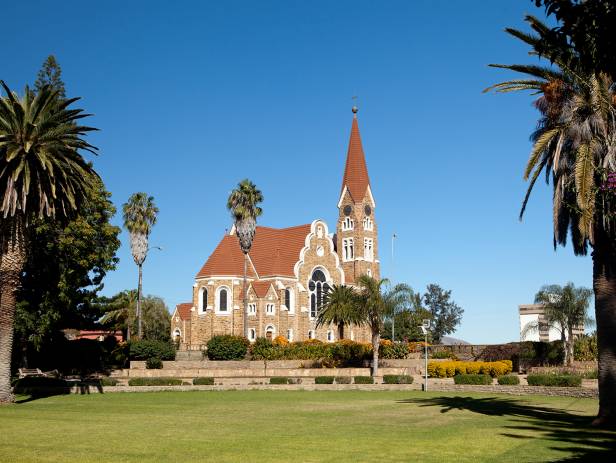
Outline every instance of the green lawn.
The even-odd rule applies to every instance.
[[[259,461],[292,462],[341,461],[459,462],[616,461],[616,433],[590,429],[587,425],[598,407],[595,400],[532,396],[522,398],[501,395],[409,392],[313,391],[213,391],[206,392],[120,393],[84,396],[57,396],[0,407],[0,462],[206,462],[248,462]]]

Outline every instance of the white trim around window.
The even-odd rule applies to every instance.
[[[275,304],[273,303],[267,303],[265,309],[265,315],[268,316],[274,316],[275,314]]]
[[[216,289],[215,300],[215,310],[216,314],[221,315],[230,315],[232,311],[233,305],[233,296],[232,292],[230,288],[226,286],[221,286]],[[221,293],[226,290],[226,296]],[[226,308],[221,307],[221,303],[224,307]]]

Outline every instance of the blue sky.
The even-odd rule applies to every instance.
[[[17,19],[3,22],[3,64],[0,77],[17,89],[32,81],[46,56],[54,53],[61,64],[68,96],[83,96],[82,107],[96,115],[88,122],[102,130],[90,137],[101,153],[94,161],[118,208],[134,191],[145,191],[154,196],[161,212],[150,242],[165,249],[151,252],[144,268],[144,292],[162,296],[170,307],[190,299],[194,276],[231,223],[224,202],[237,181],[249,176],[265,195],[263,224],[281,228],[322,218],[333,224],[351,123],[352,95],[358,95],[359,121],[375,198],[383,275],[421,290],[433,281],[453,291],[453,297],[466,311],[456,336],[478,344],[518,340],[517,304],[531,302],[535,293],[545,282],[591,286],[591,257],[574,257],[571,248],[552,250],[550,187],[538,185],[522,223],[518,221],[519,206],[526,187],[521,175],[530,147],[528,138],[538,118],[529,95],[481,94],[485,87],[512,75],[486,67],[488,63],[531,62],[525,47],[503,32],[505,26],[523,27],[524,13],[542,14],[528,1],[455,2],[443,0],[375,2],[355,1],[206,2],[14,2],[4,6],[3,16]],[[130,256],[127,234],[123,233],[119,268],[106,278],[105,294],[136,286],[137,272]],[[389,242],[394,231],[398,236],[393,267]]]

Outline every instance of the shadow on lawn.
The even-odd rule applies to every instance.
[[[590,426],[591,418],[572,413],[565,410],[536,406],[518,399],[499,397],[479,398],[455,396],[457,397],[437,397],[422,399],[404,399],[398,403],[412,403],[424,407],[442,406],[441,413],[446,413],[452,410],[465,410],[491,416],[508,416],[513,418],[514,425],[504,427],[510,431],[502,435],[518,439],[533,439],[527,433],[534,434],[538,437],[557,442],[571,444],[566,446],[555,446],[550,448],[555,450],[569,453],[569,456],[558,461],[565,462],[616,462],[616,431],[595,429]],[[515,433],[515,431],[524,431],[525,435]],[[581,448],[582,444],[587,447]]]
[[[43,398],[60,395],[75,394],[89,394],[95,390],[100,393],[104,393],[102,383],[99,379],[69,381],[57,378],[37,377],[30,377],[18,380],[14,385],[13,389],[13,393],[19,396],[24,396],[23,398],[16,400],[16,403],[24,403]]]

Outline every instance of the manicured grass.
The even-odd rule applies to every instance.
[[[190,462],[288,461],[369,462],[400,461],[429,462],[483,462],[592,461],[609,461],[615,451],[616,433],[591,429],[588,425],[597,408],[596,400],[534,396],[518,397],[498,395],[409,391],[205,391],[195,392],[125,393],[82,396],[57,396],[0,407],[0,462],[7,462]]]

